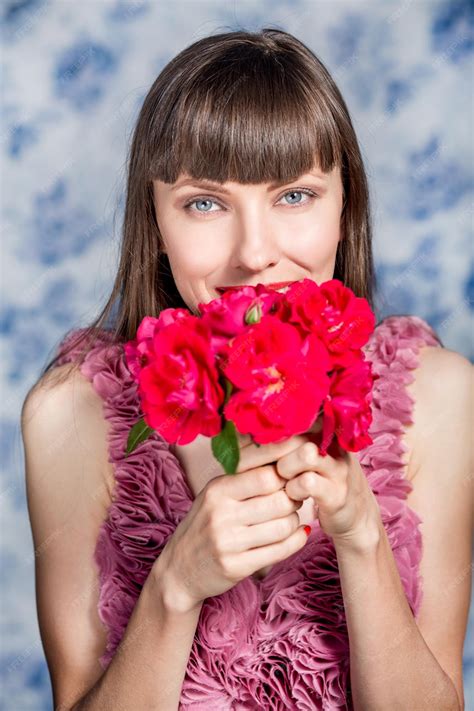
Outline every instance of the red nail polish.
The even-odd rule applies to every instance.
[[[308,537],[311,532],[311,527],[309,525],[305,525],[304,527],[304,531]]]

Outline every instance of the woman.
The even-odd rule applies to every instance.
[[[144,101],[132,139],[120,265],[110,300],[92,327],[69,333],[25,401],[22,417],[30,517],[35,546],[50,540],[44,554],[36,557],[38,614],[57,709],[322,709],[463,708],[462,653],[468,611],[472,525],[469,429],[470,362],[444,346],[428,324],[417,316],[392,316],[379,323],[364,350],[379,377],[374,386],[372,444],[361,452],[322,457],[313,439],[318,428],[277,444],[255,446],[248,436],[240,436],[239,477],[226,476],[212,455],[209,438],[200,437],[190,445],[171,447],[156,432],[125,460],[126,436],[140,414],[136,385],[125,363],[123,344],[134,337],[141,319],[169,307],[186,307],[198,314],[198,304],[218,297],[217,287],[310,279],[319,283],[335,277],[373,305],[374,280],[368,188],[361,155],[346,104],[326,69],[309,49],[288,33],[268,28],[259,33],[231,32],[201,39],[177,55],[160,73]]]

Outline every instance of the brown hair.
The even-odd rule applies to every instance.
[[[334,276],[373,306],[374,278],[368,184],[358,143],[347,107],[329,72],[311,50],[288,32],[267,28],[258,32],[234,31],[208,36],[193,43],[173,58],[158,75],[145,98],[134,130],[128,160],[126,197],[119,267],[110,297],[99,316],[63,351],[63,355],[83,341],[84,346],[77,359],[79,364],[94,344],[96,330],[105,330],[115,308],[110,335],[115,342],[125,342],[133,338],[144,315],[157,316],[165,308],[186,306],[176,287],[156,220],[153,198],[153,179],[174,183],[182,171],[197,179],[205,178],[218,182],[234,181],[243,183],[290,182],[317,166],[325,172],[340,167],[344,198],[341,220],[341,238],[337,249]],[[42,376],[56,364],[57,354],[42,371]]]

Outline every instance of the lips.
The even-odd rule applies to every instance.
[[[288,286],[294,283],[294,281],[287,281],[283,282],[279,282],[266,284],[262,284],[267,288],[273,290],[277,290]],[[238,286],[222,286],[216,287],[216,291],[222,294],[227,291],[235,291],[246,286],[257,286],[255,285],[242,285]]]

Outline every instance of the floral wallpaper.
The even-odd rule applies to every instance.
[[[156,75],[176,53],[204,35],[239,29],[256,30],[271,26],[291,32],[308,45],[328,67],[346,99],[359,138],[371,188],[374,222],[374,247],[379,289],[377,300],[378,319],[391,314],[418,314],[432,325],[446,346],[474,360],[473,325],[474,274],[472,246],[473,194],[472,73],[474,7],[469,0],[334,0],[246,0],[242,1],[180,0],[168,4],[157,0],[86,0],[78,5],[67,0],[1,0],[3,84],[1,130],[2,172],[2,297],[0,313],[2,409],[1,552],[2,590],[1,709],[26,711],[52,708],[51,688],[35,616],[34,559],[45,551],[33,549],[25,498],[24,457],[19,418],[24,397],[67,330],[90,323],[105,302],[117,268],[127,149],[139,108]],[[472,609],[464,651],[466,708],[474,708],[474,624]]]

